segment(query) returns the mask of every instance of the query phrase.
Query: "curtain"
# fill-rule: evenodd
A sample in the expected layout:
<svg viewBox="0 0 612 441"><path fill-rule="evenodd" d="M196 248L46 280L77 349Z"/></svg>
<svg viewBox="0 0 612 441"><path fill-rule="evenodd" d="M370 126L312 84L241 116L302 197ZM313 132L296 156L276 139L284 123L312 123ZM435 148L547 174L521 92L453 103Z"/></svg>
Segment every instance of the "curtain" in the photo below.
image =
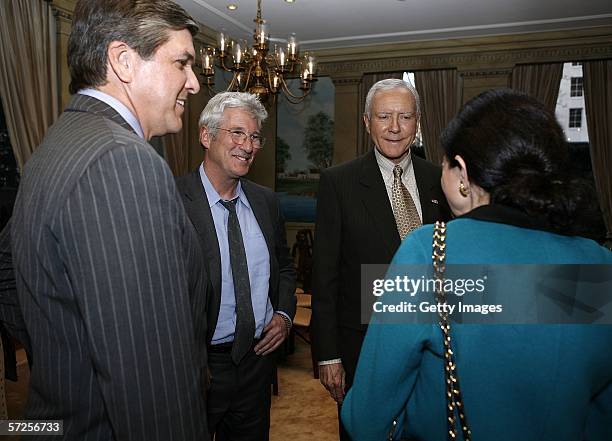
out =
<svg viewBox="0 0 612 441"><path fill-rule="evenodd" d="M612 245L612 172L612 113L612 60L583 61L583 68L585 103L592 167L600 205L607 231L607 246Z"/></svg>
<svg viewBox="0 0 612 441"><path fill-rule="evenodd" d="M402 79L403 75L403 71L400 72L364 74L361 81L359 96L359 107L358 114L363 116L367 94L371 87L377 82L384 79L394 78L397 79ZM359 156L367 152L370 148L372 144L371 139L362 120L360 120L358 135L357 155Z"/></svg>
<svg viewBox="0 0 612 441"><path fill-rule="evenodd" d="M55 21L50 4L42 0L0 0L0 89L8 130L17 164L21 171L36 147L40 144L47 129L55 120L58 114L58 96Z"/></svg>
<svg viewBox="0 0 612 441"><path fill-rule="evenodd" d="M512 72L512 88L535 98L542 102L548 109L554 113L555 111L563 68L563 63L550 63L545 64L517 65Z"/></svg>
<svg viewBox="0 0 612 441"><path fill-rule="evenodd" d="M182 118L183 124L182 129L178 133L170 134L161 137L164 148L164 156L174 176L181 176L189 173L189 150L192 134L192 130L196 132L198 131L197 125L193 128L189 117L192 104L189 102L194 98L190 97L186 102Z"/></svg>
<svg viewBox="0 0 612 441"><path fill-rule="evenodd" d="M455 69L445 69L447 70L415 71L415 86L421 98L421 128L425 149L426 158L435 164L440 164L443 156L443 151L440 144L440 136L442 131L459 110L460 102L460 96L459 77Z"/></svg>

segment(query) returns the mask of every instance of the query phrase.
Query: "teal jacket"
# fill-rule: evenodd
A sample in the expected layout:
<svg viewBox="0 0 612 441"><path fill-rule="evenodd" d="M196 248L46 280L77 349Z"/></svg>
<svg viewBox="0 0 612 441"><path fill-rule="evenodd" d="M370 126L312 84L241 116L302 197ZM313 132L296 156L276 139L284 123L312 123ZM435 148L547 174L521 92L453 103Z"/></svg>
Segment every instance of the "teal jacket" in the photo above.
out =
<svg viewBox="0 0 612 441"><path fill-rule="evenodd" d="M453 326L453 341L466 410L474 441L587 441L612 441L612 325L473 325ZM342 420L354 441L386 440L393 420L396 416L401 426L398 435L409 439L435 441L446 440L445 392L441 332L437 325L380 324L375 317L370 325L362 348L354 383L342 406ZM612 253L588 239L558 235L545 231L471 218L459 218L447 224L447 263L504 264L553 263L612 264ZM403 241L391 264L429 264L431 259L433 225L427 225L413 232Z"/></svg>

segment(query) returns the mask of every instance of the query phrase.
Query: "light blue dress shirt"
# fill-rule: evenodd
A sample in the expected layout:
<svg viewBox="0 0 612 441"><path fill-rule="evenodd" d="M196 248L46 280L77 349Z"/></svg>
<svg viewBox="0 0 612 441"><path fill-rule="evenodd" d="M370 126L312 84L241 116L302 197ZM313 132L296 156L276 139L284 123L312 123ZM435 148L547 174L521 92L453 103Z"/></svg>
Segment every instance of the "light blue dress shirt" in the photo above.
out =
<svg viewBox="0 0 612 441"><path fill-rule="evenodd" d="M236 191L237 198L236 211L242 234L246 254L251 292L251 296L256 328L255 338L260 338L264 328L271 321L274 311L269 298L270 258L267 244L246 196L239 181ZM219 202L221 199L200 164L199 172L211 211L218 240L221 260L221 302L217 325L211 343L214 345L233 341L234 337L236 318L236 309L233 278L231 270L227 228L229 216L229 211Z"/></svg>
<svg viewBox="0 0 612 441"><path fill-rule="evenodd" d="M125 105L115 98L105 93L95 89L87 88L79 91L78 94L89 96L97 99L107 104L120 114L124 119L134 130L140 137L144 139L144 134L139 122L135 116Z"/></svg>

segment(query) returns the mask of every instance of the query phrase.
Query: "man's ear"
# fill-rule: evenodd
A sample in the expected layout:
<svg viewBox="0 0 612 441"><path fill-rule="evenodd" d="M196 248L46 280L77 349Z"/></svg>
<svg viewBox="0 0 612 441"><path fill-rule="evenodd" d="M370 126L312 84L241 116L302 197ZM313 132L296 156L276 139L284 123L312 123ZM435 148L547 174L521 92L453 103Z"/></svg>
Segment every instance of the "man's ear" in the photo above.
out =
<svg viewBox="0 0 612 441"><path fill-rule="evenodd" d="M120 81L124 83L129 83L133 81L137 61L139 61L139 56L136 51L123 42L119 41L113 41L109 44L107 52L108 62L111 70Z"/></svg>
<svg viewBox="0 0 612 441"><path fill-rule="evenodd" d="M199 129L199 139L200 143L204 149L208 149L210 145L211 135L207 127L205 126L204 126Z"/></svg>
<svg viewBox="0 0 612 441"><path fill-rule="evenodd" d="M370 121L366 113L363 114L363 119L367 132L370 133Z"/></svg>

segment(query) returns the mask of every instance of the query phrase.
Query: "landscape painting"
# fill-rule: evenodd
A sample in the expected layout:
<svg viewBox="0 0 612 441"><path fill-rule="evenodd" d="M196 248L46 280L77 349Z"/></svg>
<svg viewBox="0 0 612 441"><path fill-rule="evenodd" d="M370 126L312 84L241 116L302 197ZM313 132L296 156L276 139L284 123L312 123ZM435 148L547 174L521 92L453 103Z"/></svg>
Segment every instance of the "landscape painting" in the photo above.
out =
<svg viewBox="0 0 612 441"><path fill-rule="evenodd" d="M314 85L312 92L301 104L289 104L284 97L278 96L277 113L276 180L275 187L280 199L284 216L288 222L315 222L316 198L320 172L331 165L333 154L334 122L334 85L329 77L321 77ZM294 83L291 90L298 90ZM295 84L298 80L292 80Z"/></svg>

